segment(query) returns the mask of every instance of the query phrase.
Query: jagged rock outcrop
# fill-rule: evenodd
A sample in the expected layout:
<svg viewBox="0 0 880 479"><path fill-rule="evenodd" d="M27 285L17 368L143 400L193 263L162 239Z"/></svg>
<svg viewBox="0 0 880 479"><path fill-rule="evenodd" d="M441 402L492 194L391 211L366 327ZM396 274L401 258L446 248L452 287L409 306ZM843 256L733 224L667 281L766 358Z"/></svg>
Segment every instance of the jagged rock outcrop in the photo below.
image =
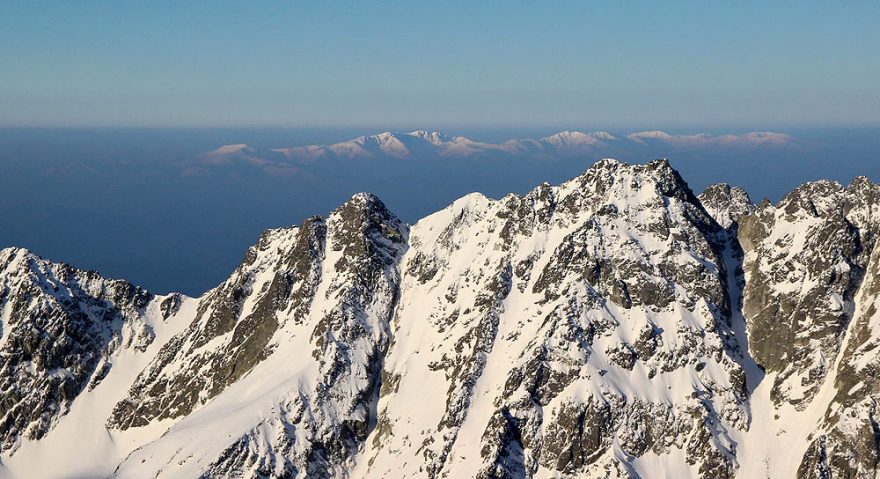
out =
<svg viewBox="0 0 880 479"><path fill-rule="evenodd" d="M698 197L702 205L706 210L723 228L728 229L738 224L738 219L743 216L750 214L755 210L755 206L752 202L748 194L744 189L724 183L720 183L708 186Z"/></svg>
<svg viewBox="0 0 880 479"><path fill-rule="evenodd" d="M248 372L271 353L270 340L282 322L277 315L283 311L292 321L302 321L315 294L326 235L326 224L319 218L311 218L300 227L267 231L247 253L242 263L226 282L206 295L199 303L197 315L185 332L175 337L164 346L157 357L138 378L126 399L118 404L108 422L108 427L123 429L145 425L156 419L174 418L187 415L196 407L211 399ZM278 248L281 243L292 244L288 249Z"/></svg>
<svg viewBox="0 0 880 479"><path fill-rule="evenodd" d="M874 249L880 225L880 187L861 177L846 187L827 181L805 184L775 204L753 205L742 188L713 184L697 197L665 159L637 166L604 159L570 182L496 200L474 193L407 227L374 196L358 194L327 217L309 218L299 226L265 231L227 281L199 298L157 297L130 284L45 261L19 248L0 251L0 409L3 413L1 471L7 477L33 477L33 461L56 452L69 460L45 463L35 477L425 477L730 477L873 478L880 458L876 406L880 391L880 249ZM86 449L90 460L75 460Z"/></svg>
<svg viewBox="0 0 880 479"><path fill-rule="evenodd" d="M0 440L0 451L14 451L22 439L39 440L49 432L60 417L66 413L78 395L95 387L109 372L113 365L110 357L117 349L128 348L143 352L155 338L152 326L145 317L147 308L156 305L156 297L125 281L103 279L95 272L80 271L65 264L55 264L44 260L23 249L11 248L0 251L0 311L2 315L2 341L0 345Z"/></svg>
<svg viewBox="0 0 880 479"><path fill-rule="evenodd" d="M383 388L379 401L379 425L364 455L367 476L392 476L406 463L403 474L433 477L513 477L548 472L582 475L594 470L627 470L626 457L688 449L691 464L705 469L705 475L732 474L731 445L715 433L726 428L746 428L745 389L724 312L729 309L719 257L718 225L708 216L682 179L664 160L634 167L606 159L578 178L556 188L544 184L521 198L512 195L496 201L474 194L419 222L412 228L399 309L391 326L395 340L387 356L384 374L391 386ZM429 383L444 393L420 400L423 413L416 416L404 405ZM650 392L666 389L679 380L701 385L674 392L675 400L664 400ZM403 446L393 449L383 446L392 438ZM666 417L654 430L654 417Z"/></svg>
<svg viewBox="0 0 880 479"><path fill-rule="evenodd" d="M249 471L251 475L326 477L343 474L343 468L365 440L373 422L374 398L378 389L382 357L389 341L387 326L397 301L399 276L396 266L405 249L407 228L373 195L357 195L325 219L311 218L301 227L266 232L228 282L202 299L195 322L184 333L169 342L165 350L174 356L161 355L138 379L129 397L116 408L111 427L125 428L139 425L125 420L131 404L145 408L136 418L167 418L165 402L176 395L167 393L167 384L192 385L197 401L187 404L190 410L171 409L175 415L191 415L166 434L188 436L187 424L211 412L211 404L192 413L192 409L235 385L258 381L257 387L270 387L272 393L244 394L237 399L267 405L271 412L239 432L204 449L198 442L170 453L183 471L222 477ZM115 477L127 477L139 470L155 466L161 477L175 477L181 472L161 469L167 459L160 443L142 448L120 466ZM172 375L169 381L162 380L162 372ZM292 370L276 373L278 367Z"/></svg>
<svg viewBox="0 0 880 479"><path fill-rule="evenodd" d="M863 282L878 223L865 208L870 208L874 202L833 182L821 181L804 185L788 195L776 206L764 203L740 225L739 238L746 255L744 265L747 277L744 293L744 311L748 320L750 345L757 361L770 371L779 373L775 378L773 393L775 399L797 405L813 397L837 357L852 316L855 296Z"/></svg>
<svg viewBox="0 0 880 479"><path fill-rule="evenodd" d="M797 477L874 477L879 457L875 413L877 386L871 383L868 364L879 359L871 343L878 337L870 331L872 307L878 296L875 241L880 222L880 187L858 177L848 188L830 181L809 182L790 193L775 206L765 202L740 222L739 240L745 253L744 313L748 323L750 347L755 360L766 369L770 399L777 409L802 411L803 420L817 423L796 439L810 441L797 472Z"/></svg>

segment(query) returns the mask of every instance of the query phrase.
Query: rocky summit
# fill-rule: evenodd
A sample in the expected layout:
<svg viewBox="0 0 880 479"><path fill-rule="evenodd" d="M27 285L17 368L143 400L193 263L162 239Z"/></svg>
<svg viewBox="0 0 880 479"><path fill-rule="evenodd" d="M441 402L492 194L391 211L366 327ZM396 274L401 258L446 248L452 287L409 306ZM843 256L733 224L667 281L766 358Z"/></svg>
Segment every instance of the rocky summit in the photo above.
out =
<svg viewBox="0 0 880 479"><path fill-rule="evenodd" d="M825 180L802 185L777 203L753 204L744 190L723 183L696 195L666 160L634 165L604 159L562 186L541 185L525 195L491 199L475 192L410 226L402 222L375 196L359 193L326 217L310 217L302 225L265 231L227 281L196 299L177 294L157 296L129 283L45 260L22 248L8 248L0 256L0 477L17 478L668 478L875 478L880 458L880 258L880 186L860 177L847 186Z"/></svg>

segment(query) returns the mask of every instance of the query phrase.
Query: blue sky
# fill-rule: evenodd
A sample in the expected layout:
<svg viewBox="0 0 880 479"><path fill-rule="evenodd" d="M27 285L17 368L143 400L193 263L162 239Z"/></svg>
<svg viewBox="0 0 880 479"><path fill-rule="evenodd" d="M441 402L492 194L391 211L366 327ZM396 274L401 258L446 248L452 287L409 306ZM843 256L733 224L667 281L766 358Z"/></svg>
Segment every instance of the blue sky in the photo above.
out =
<svg viewBox="0 0 880 479"><path fill-rule="evenodd" d="M616 128L775 128L797 126L880 125L880 2L478 2L126 2L43 2L4 0L0 8L0 126L238 126L427 128L541 126Z"/></svg>

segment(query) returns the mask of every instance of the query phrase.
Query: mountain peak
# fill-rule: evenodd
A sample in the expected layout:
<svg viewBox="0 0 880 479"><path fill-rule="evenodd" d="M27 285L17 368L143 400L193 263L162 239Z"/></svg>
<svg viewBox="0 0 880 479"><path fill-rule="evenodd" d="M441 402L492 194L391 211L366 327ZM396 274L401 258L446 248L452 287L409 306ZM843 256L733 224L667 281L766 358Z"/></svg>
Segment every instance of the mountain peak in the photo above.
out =
<svg viewBox="0 0 880 479"><path fill-rule="evenodd" d="M727 183L717 183L707 187L698 197L701 203L706 210L723 228L728 229L737 224L738 218L754 211L756 207L752 202L747 192L743 189L736 186L732 186Z"/></svg>
<svg viewBox="0 0 880 479"><path fill-rule="evenodd" d="M26 255L31 254L29 250L23 247L10 246L12 247L7 247L0 249L0 258L10 258L22 254Z"/></svg>
<svg viewBox="0 0 880 479"><path fill-rule="evenodd" d="M564 148L579 147L595 144L600 141L613 141L618 139L609 133L601 131L590 133L586 133L578 131L565 130L543 138L542 140L555 146Z"/></svg>
<svg viewBox="0 0 880 479"><path fill-rule="evenodd" d="M353 195L344 205L348 205L349 204L364 207L369 209L376 208L385 208L384 204L379 197L371 193L364 192L360 192Z"/></svg>
<svg viewBox="0 0 880 479"><path fill-rule="evenodd" d="M299 226L266 230L228 279L201 297L154 296L130 284L43 260L28 261L23 271L15 261L35 256L23 248L0 249L0 405L6 419L0 431L0 477L419 477L706 477L797 477L799 471L833 471L834 477L873 477L879 386L871 379L880 365L880 275L878 188L865 178L856 178L848 189L828 180L803 185L776 209L767 203L757 212L743 189L723 183L709 186L698 199L666 158L638 165L605 158L562 186L540 185L528 193L492 200L476 192L407 227L375 195L358 192L324 219L312 217ZM416 144L425 134L379 137ZM363 137L362 150L376 155L378 143ZM784 450L765 447L769 441L785 442Z"/></svg>
<svg viewBox="0 0 880 479"><path fill-rule="evenodd" d="M226 145L198 156L199 166L249 165L274 173L296 173L301 165L321 160L381 159L465 157L485 157L498 158L513 157L556 158L626 152L640 152L644 147L656 152L656 146L679 148L777 148L799 144L796 139L786 134L771 132L754 132L737 135L733 134L713 135L701 133L691 135L671 134L659 130L635 132L620 138L606 131L585 132L574 130L564 130L551 135L535 139L513 139L497 143L476 141L463 136L451 136L436 130L415 130L408 132L387 131L331 144L268 149L242 144Z"/></svg>
<svg viewBox="0 0 880 479"><path fill-rule="evenodd" d="M224 145L203 154L202 156L206 158L220 158L220 157L236 155L244 153L253 152L254 148L247 144L241 143L243 144L232 144Z"/></svg>
<svg viewBox="0 0 880 479"><path fill-rule="evenodd" d="M673 175L680 177L677 171L671 165L668 159L664 158L655 159L643 164L635 163L634 164L628 163L612 158L605 158L594 163L585 173L590 172L603 172L606 174L618 174L628 175L637 174L641 172L650 172L652 177L660 178L664 176Z"/></svg>
<svg viewBox="0 0 880 479"><path fill-rule="evenodd" d="M335 209L331 216L338 216L343 218L347 221L352 221L356 218L368 219L377 217L381 217L382 221L386 221L400 223L397 218L377 196L369 193L360 192L354 195L347 201Z"/></svg>
<svg viewBox="0 0 880 479"><path fill-rule="evenodd" d="M430 143L438 146L456 139L438 131L416 130L405 134L408 136L421 139Z"/></svg>
<svg viewBox="0 0 880 479"><path fill-rule="evenodd" d="M36 256L27 249L19 247L9 247L0 249L0 273L9 271L15 269L19 269L21 264L26 261L27 258Z"/></svg>

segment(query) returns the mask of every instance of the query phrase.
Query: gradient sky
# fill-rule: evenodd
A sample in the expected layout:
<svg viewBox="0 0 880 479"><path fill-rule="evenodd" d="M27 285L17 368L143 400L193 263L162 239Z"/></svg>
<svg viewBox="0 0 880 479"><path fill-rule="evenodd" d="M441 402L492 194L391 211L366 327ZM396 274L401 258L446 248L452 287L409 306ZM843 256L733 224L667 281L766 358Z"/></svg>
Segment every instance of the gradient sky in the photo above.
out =
<svg viewBox="0 0 880 479"><path fill-rule="evenodd" d="M0 5L0 126L356 126L409 127L589 125L602 128L699 126L759 129L790 126L880 125L880 2L489 2L274 2L192 1L113 2L4 0Z"/></svg>

